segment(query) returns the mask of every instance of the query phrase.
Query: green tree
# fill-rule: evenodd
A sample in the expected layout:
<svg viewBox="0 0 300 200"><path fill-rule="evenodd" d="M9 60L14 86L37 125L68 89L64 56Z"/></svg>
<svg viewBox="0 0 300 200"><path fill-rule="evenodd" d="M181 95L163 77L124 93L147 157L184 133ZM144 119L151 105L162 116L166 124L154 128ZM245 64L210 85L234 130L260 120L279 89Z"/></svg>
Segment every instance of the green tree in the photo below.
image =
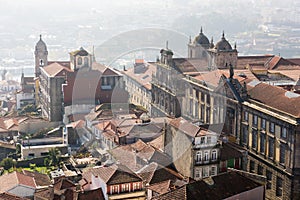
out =
<svg viewBox="0 0 300 200"><path fill-rule="evenodd" d="M6 170L7 170L15 166L16 162L11 158L5 158L0 162L0 166L1 166Z"/></svg>
<svg viewBox="0 0 300 200"><path fill-rule="evenodd" d="M60 152L58 148L53 148L49 150L49 155L50 165L57 166L59 164L60 160Z"/></svg>
<svg viewBox="0 0 300 200"><path fill-rule="evenodd" d="M51 162L49 158L45 158L44 160L44 164L47 168L51 166Z"/></svg>
<svg viewBox="0 0 300 200"><path fill-rule="evenodd" d="M21 144L16 144L16 154L20 154L21 152Z"/></svg>

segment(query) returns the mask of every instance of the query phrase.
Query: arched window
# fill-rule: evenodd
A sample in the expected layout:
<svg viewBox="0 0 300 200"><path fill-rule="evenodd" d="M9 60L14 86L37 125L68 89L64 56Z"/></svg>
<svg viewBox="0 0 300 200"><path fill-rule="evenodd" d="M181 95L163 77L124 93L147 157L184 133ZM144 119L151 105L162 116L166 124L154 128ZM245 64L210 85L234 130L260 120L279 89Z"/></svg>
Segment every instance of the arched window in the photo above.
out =
<svg viewBox="0 0 300 200"><path fill-rule="evenodd" d="M87 57L85 57L84 60L84 66L89 66L89 61Z"/></svg>
<svg viewBox="0 0 300 200"><path fill-rule="evenodd" d="M82 58L80 56L77 61L78 63L78 65L82 65Z"/></svg>
<svg viewBox="0 0 300 200"><path fill-rule="evenodd" d="M202 158L201 152L199 150L196 154L196 162L201 162Z"/></svg>
<svg viewBox="0 0 300 200"><path fill-rule="evenodd" d="M217 159L217 152L218 151L214 150L212 152L211 158L213 161Z"/></svg>

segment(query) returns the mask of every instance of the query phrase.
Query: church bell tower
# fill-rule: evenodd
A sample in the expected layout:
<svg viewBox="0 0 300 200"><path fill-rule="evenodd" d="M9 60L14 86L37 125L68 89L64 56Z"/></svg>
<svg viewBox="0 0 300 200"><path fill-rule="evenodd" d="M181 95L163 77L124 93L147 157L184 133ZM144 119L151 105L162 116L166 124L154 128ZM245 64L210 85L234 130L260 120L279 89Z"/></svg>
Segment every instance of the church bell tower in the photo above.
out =
<svg viewBox="0 0 300 200"><path fill-rule="evenodd" d="M35 77L38 77L40 74L40 67L42 67L48 65L48 54L47 47L45 43L42 39L42 37L40 34L40 38L35 47Z"/></svg>

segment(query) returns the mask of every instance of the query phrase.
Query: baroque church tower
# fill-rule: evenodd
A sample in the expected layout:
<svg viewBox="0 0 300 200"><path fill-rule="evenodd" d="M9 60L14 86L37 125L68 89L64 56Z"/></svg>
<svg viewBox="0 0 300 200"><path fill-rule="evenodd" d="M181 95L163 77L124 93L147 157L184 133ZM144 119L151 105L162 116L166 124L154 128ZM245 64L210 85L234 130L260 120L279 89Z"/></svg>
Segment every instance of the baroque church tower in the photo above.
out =
<svg viewBox="0 0 300 200"><path fill-rule="evenodd" d="M37 43L35 47L35 77L38 77L40 74L40 67L47 66L48 64L48 54L47 47L45 43L42 39L42 37L40 34L40 39Z"/></svg>
<svg viewBox="0 0 300 200"><path fill-rule="evenodd" d="M208 62L208 68L211 70L219 68L225 68L229 69L230 66L233 66L233 68L237 68L237 62L238 52L235 44L233 49L230 43L229 43L225 37L224 31L223 33L220 41L218 41L215 46L212 38L210 42L206 36L205 36L201 27L200 33L196 36L194 40L192 42L191 37L188 46L188 58L192 58L201 59L205 58Z"/></svg>
<svg viewBox="0 0 300 200"><path fill-rule="evenodd" d="M203 32L202 27L201 27L199 35L195 37L194 41L193 41L190 39L188 46L188 58L206 58L207 56L207 51L211 46L212 45L209 41L207 37L205 36Z"/></svg>
<svg viewBox="0 0 300 200"><path fill-rule="evenodd" d="M235 44L233 49L232 47L228 41L226 40L224 32L223 32L221 40L215 44L214 48L210 48L208 51L210 55L211 59L210 60L209 66L211 69L216 68L225 68L229 69L230 66L233 66L233 68L236 68L237 66L238 50L237 52L236 46Z"/></svg>

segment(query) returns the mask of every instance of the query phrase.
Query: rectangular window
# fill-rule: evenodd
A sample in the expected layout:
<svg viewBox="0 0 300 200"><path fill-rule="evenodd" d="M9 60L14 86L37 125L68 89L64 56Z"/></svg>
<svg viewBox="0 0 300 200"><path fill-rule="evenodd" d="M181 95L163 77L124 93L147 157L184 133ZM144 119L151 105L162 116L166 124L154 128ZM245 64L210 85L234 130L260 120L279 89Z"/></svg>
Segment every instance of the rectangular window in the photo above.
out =
<svg viewBox="0 0 300 200"><path fill-rule="evenodd" d="M268 156L269 158L273 158L274 156L274 138L269 138L268 151Z"/></svg>
<svg viewBox="0 0 300 200"><path fill-rule="evenodd" d="M261 121L261 129L264 130L266 129L266 120L262 118Z"/></svg>
<svg viewBox="0 0 300 200"><path fill-rule="evenodd" d="M203 178L210 176L209 175L209 167L204 167L203 170Z"/></svg>
<svg viewBox="0 0 300 200"><path fill-rule="evenodd" d="M263 170L264 170L262 166L260 165L258 165L258 169L257 174L259 175L263 175Z"/></svg>
<svg viewBox="0 0 300 200"><path fill-rule="evenodd" d="M208 123L209 125L210 121L210 108L207 108L206 111L206 123Z"/></svg>
<svg viewBox="0 0 300 200"><path fill-rule="evenodd" d="M202 161L202 156L201 151L198 151L196 154L196 163L198 163Z"/></svg>
<svg viewBox="0 0 300 200"><path fill-rule="evenodd" d="M248 127L247 126L243 126L242 131L242 142L245 144L247 144L248 140Z"/></svg>
<svg viewBox="0 0 300 200"><path fill-rule="evenodd" d="M272 172L268 170L266 171L267 183L266 188L269 189L273 188L272 187Z"/></svg>
<svg viewBox="0 0 300 200"><path fill-rule="evenodd" d="M251 173L255 173L255 162L251 160L250 163L250 171Z"/></svg>
<svg viewBox="0 0 300 200"><path fill-rule="evenodd" d="M210 96L211 95L207 94L206 99L207 104L209 105L210 103Z"/></svg>
<svg viewBox="0 0 300 200"><path fill-rule="evenodd" d="M257 131L256 130L252 130L252 147L253 149L257 149Z"/></svg>
<svg viewBox="0 0 300 200"><path fill-rule="evenodd" d="M198 102L199 100L199 91L196 91L196 98Z"/></svg>
<svg viewBox="0 0 300 200"><path fill-rule="evenodd" d="M209 135L207 138L207 144L211 144L211 137Z"/></svg>
<svg viewBox="0 0 300 200"><path fill-rule="evenodd" d="M204 154L204 161L208 161L209 160L209 156L208 151L205 151Z"/></svg>
<svg viewBox="0 0 300 200"><path fill-rule="evenodd" d="M281 130L281 138L282 138L286 139L287 137L287 128L286 127L282 127Z"/></svg>
<svg viewBox="0 0 300 200"><path fill-rule="evenodd" d="M213 176L217 175L217 167L213 166L211 168L211 176Z"/></svg>
<svg viewBox="0 0 300 200"><path fill-rule="evenodd" d="M205 94L201 93L201 102L204 102L205 96Z"/></svg>
<svg viewBox="0 0 300 200"><path fill-rule="evenodd" d="M194 100L190 99L190 115L193 115L193 101Z"/></svg>
<svg viewBox="0 0 300 200"><path fill-rule="evenodd" d="M218 160L217 159L217 151L216 150L212 150L211 157L212 161Z"/></svg>
<svg viewBox="0 0 300 200"><path fill-rule="evenodd" d="M205 137L201 137L201 141L200 144L205 144Z"/></svg>
<svg viewBox="0 0 300 200"><path fill-rule="evenodd" d="M125 192L126 191L126 187L125 184L122 184L121 189L122 192Z"/></svg>
<svg viewBox="0 0 300 200"><path fill-rule="evenodd" d="M258 118L257 115L253 115L253 126L257 127L258 122Z"/></svg>
<svg viewBox="0 0 300 200"><path fill-rule="evenodd" d="M248 112L246 111L244 111L244 113L243 117L244 121L248 121Z"/></svg>
<svg viewBox="0 0 300 200"><path fill-rule="evenodd" d="M260 153L263 153L264 155L265 151L265 146L266 136L265 135L261 133L260 136Z"/></svg>
<svg viewBox="0 0 300 200"><path fill-rule="evenodd" d="M193 95L193 88L191 86L190 91L190 97L194 96Z"/></svg>
<svg viewBox="0 0 300 200"><path fill-rule="evenodd" d="M201 105L201 119L199 120L204 121L204 117L205 111L204 105Z"/></svg>
<svg viewBox="0 0 300 200"><path fill-rule="evenodd" d="M195 172L195 178L197 179L201 178L201 170L203 169L196 169Z"/></svg>
<svg viewBox="0 0 300 200"><path fill-rule="evenodd" d="M275 131L275 124L272 122L270 122L269 132L272 133L276 132Z"/></svg>
<svg viewBox="0 0 300 200"><path fill-rule="evenodd" d="M282 178L278 177L277 176L276 185L276 196L281 197L282 196L283 186L282 188L283 183L281 182L283 182Z"/></svg>
<svg viewBox="0 0 300 200"><path fill-rule="evenodd" d="M133 190L139 190L140 188L140 184L138 183L133 183Z"/></svg>
<svg viewBox="0 0 300 200"><path fill-rule="evenodd" d="M281 144L280 147L280 163L284 165L285 163L285 155L286 145L285 144Z"/></svg>
<svg viewBox="0 0 300 200"><path fill-rule="evenodd" d="M111 194L118 193L119 193L119 186L111 186Z"/></svg>

